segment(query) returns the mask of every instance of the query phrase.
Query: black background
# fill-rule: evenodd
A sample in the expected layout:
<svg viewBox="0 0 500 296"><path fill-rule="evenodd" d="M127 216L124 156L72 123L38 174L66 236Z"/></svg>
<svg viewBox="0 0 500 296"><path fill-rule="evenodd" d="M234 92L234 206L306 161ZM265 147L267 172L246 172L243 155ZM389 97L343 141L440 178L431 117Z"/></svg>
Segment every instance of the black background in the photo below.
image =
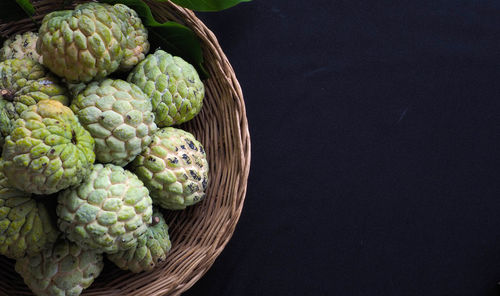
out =
<svg viewBox="0 0 500 296"><path fill-rule="evenodd" d="M244 91L252 142L252 164L244 210L232 239L210 270L185 295L446 295L497 295L496 284L500 276L500 1L450 1L413 1L339 0L317 1L254 0L222 12L197 14L215 33L234 68Z"/></svg>

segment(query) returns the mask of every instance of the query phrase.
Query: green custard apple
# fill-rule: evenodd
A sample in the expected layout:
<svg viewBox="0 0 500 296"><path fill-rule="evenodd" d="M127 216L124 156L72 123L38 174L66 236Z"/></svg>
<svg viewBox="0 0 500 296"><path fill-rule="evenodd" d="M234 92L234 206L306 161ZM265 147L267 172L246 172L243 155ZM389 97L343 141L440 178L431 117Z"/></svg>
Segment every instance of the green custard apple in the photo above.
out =
<svg viewBox="0 0 500 296"><path fill-rule="evenodd" d="M168 232L168 227L160 211L154 209L152 223L144 234L138 238L138 242L136 246L128 250L113 254L107 255L108 259L116 264L119 268L136 273L153 270L157 265L165 260L167 252L171 249L171 244Z"/></svg>
<svg viewBox="0 0 500 296"><path fill-rule="evenodd" d="M57 214L59 218L58 223L60 230L66 233L67 237L82 247L88 249L93 249L98 252L115 253L132 248L137 245L137 239L147 231L149 225L152 221L152 202L147 189L135 175L121 167L111 164L104 165L96 164L91 174L83 183L76 187L68 189L59 194L58 199Z"/></svg>
<svg viewBox="0 0 500 296"><path fill-rule="evenodd" d="M9 117L8 113L6 109L6 106L9 102L0 98L0 153L1 153L4 143L5 138L10 134L12 126L11 125L11 121Z"/></svg>
<svg viewBox="0 0 500 296"><path fill-rule="evenodd" d="M198 114L201 109L205 92L204 85L194 67L179 57L173 56L161 50L157 50L154 54L149 55L132 70L128 77L128 81L139 86L152 101L155 117L155 121L158 127L163 127L181 124L191 119Z"/></svg>
<svg viewBox="0 0 500 296"><path fill-rule="evenodd" d="M22 192L12 187L9 183L3 172L3 164L0 160L0 254L14 259L39 252L54 242L59 234L58 230L54 226L45 207L42 203L35 201L29 193Z"/></svg>
<svg viewBox="0 0 500 296"><path fill-rule="evenodd" d="M118 69L124 71L128 71L144 59L150 48L150 45L148 39L148 32L137 13L134 10L123 4L115 4L114 6L106 6L115 13L122 22L122 29L123 35L127 37L122 39L122 48L124 52L123 58Z"/></svg>
<svg viewBox="0 0 500 296"><path fill-rule="evenodd" d="M22 88L34 81L48 76L48 71L39 63L27 58L21 59L10 59L0 62L0 96L4 97L12 97Z"/></svg>
<svg viewBox="0 0 500 296"><path fill-rule="evenodd" d="M201 143L197 141L193 135L185 131L171 127L159 129L154 135L152 143L132 162L131 169L144 183L149 190L153 199L154 203L166 209L177 210L183 209L200 201L205 197L205 191L207 187L209 167L204 149Z"/></svg>
<svg viewBox="0 0 500 296"><path fill-rule="evenodd" d="M88 288L99 275L103 268L103 255L91 250L85 250L75 244L64 239L60 239L52 246L45 250L34 255L21 258L16 261L15 269L23 278L28 287L38 296L77 296L81 294L84 289Z"/></svg>
<svg viewBox="0 0 500 296"><path fill-rule="evenodd" d="M11 102L7 104L6 109L11 120L15 120L19 118L21 113L27 109L30 106L34 105L42 100L55 100L61 102L63 105L68 106L70 101L68 91L66 87L62 85L58 79L52 76L48 76L43 78L32 81L18 91L13 97L9 98Z"/></svg>
<svg viewBox="0 0 500 296"><path fill-rule="evenodd" d="M90 132L96 143L96 159L102 163L112 163L123 167L131 161L151 143L152 135L157 129L154 119L151 102L137 86L122 80L107 79L100 82L93 82L72 101L71 108L78 117L81 124Z"/></svg>
<svg viewBox="0 0 500 296"><path fill-rule="evenodd" d="M94 140L90 135L80 124L71 109L54 100L42 100L36 104L28 107L13 124L11 134L6 137L3 151L4 171L11 185L23 191L38 194L51 194L71 186L78 185L90 172L95 159L94 148Z"/></svg>
<svg viewBox="0 0 500 296"><path fill-rule="evenodd" d="M37 53L36 49L36 45L38 38L38 34L34 32L25 32L27 33L19 34L13 36L4 42L3 46L0 50L0 62L9 59L20 59L25 57L37 62L42 63L42 57Z"/></svg>
<svg viewBox="0 0 500 296"><path fill-rule="evenodd" d="M117 70L123 58L122 42L124 38L122 30L122 23L116 14L108 9L109 4L91 3L77 5L74 10L57 11L47 14L44 18L41 25L37 45L37 50L43 58L44 65L57 75L65 78L69 82L88 82L95 79L102 79Z"/></svg>

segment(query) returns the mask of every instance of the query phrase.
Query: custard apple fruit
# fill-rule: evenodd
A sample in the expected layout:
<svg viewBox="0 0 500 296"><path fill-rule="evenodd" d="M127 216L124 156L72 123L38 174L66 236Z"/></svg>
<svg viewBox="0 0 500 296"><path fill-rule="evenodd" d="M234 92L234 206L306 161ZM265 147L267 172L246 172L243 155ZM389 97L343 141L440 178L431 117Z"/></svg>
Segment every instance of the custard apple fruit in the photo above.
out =
<svg viewBox="0 0 500 296"><path fill-rule="evenodd" d="M65 190L58 197L57 214L59 218L58 223L60 230L67 234L68 238L86 249L91 248L99 252L114 253L132 248L137 245L137 238L146 232L149 224L152 220L152 202L147 189L139 179L132 173L118 166L111 164L104 165L96 164L90 176L79 186Z"/></svg>
<svg viewBox="0 0 500 296"><path fill-rule="evenodd" d="M138 238L138 242L136 246L128 250L113 254L107 255L108 259L116 264L119 268L137 273L144 271L150 271L166 259L166 254L171 248L171 244L168 232L168 227L160 211L154 209L152 224L148 227L147 232Z"/></svg>
<svg viewBox="0 0 500 296"><path fill-rule="evenodd" d="M42 100L55 100L61 102L63 105L68 106L70 101L68 91L65 86L62 85L58 79L52 76L48 76L46 77L32 81L18 91L10 100L12 101L7 104L6 109L10 119L14 120L19 118L21 113L27 109L30 106L34 105Z"/></svg>
<svg viewBox="0 0 500 296"><path fill-rule="evenodd" d="M10 258L20 258L28 254L36 254L55 241L59 233L54 226L46 209L43 204L34 200L29 193L22 192L12 187L9 183L3 172L3 163L0 158L0 254L4 255Z"/></svg>
<svg viewBox="0 0 500 296"><path fill-rule="evenodd" d="M48 76L47 70L39 63L27 58L21 59L10 59L0 62L0 95L5 99L13 98L17 92L31 82Z"/></svg>
<svg viewBox="0 0 500 296"><path fill-rule="evenodd" d="M116 14L108 9L109 4L91 3L77 5L74 10L58 11L47 14L44 18L40 27L37 45L37 50L43 58L44 65L57 75L66 78L68 82L88 82L94 79L101 79L118 69L123 57L122 43L124 38L122 30L122 23Z"/></svg>
<svg viewBox="0 0 500 296"><path fill-rule="evenodd" d="M8 113L6 109L6 106L9 102L0 98L0 153L1 153L4 143L5 138L10 134L11 130L11 121L8 115Z"/></svg>
<svg viewBox="0 0 500 296"><path fill-rule="evenodd" d="M3 46L0 50L0 62L9 59L20 59L25 57L37 62L42 63L42 57L37 53L36 49L36 45L38 37L38 34L34 32L25 32L27 33L20 34L13 36L4 42Z"/></svg>
<svg viewBox="0 0 500 296"><path fill-rule="evenodd" d="M54 100L42 100L36 104L28 107L13 124L11 134L6 138L3 151L4 171L11 185L23 191L38 194L50 194L80 183L90 172L95 159L94 148L94 140L90 135L80 124L77 118L69 108Z"/></svg>
<svg viewBox="0 0 500 296"><path fill-rule="evenodd" d="M193 135L180 129L170 127L160 129L154 134L152 143L132 162L131 170L136 173L150 191L154 203L166 209L170 209L174 210L183 209L200 201L204 198L208 180L208 172L209 168L205 152L202 144L195 139Z"/></svg>
<svg viewBox="0 0 500 296"><path fill-rule="evenodd" d="M153 111L155 114L155 121L158 127L164 127L173 125L177 125L192 119L201 110L205 91L203 82L200 79L194 67L179 57L173 56L161 50L157 50L154 54L149 55L131 71L128 77L128 81L139 86L152 101Z"/></svg>
<svg viewBox="0 0 500 296"><path fill-rule="evenodd" d="M32 256L27 256L17 260L15 266L15 270L23 277L24 281L33 292L39 296L77 296L81 294L84 289L88 288L99 275L103 268L103 255L91 250L84 250L77 245L64 239L60 239L49 248Z"/></svg>
<svg viewBox="0 0 500 296"><path fill-rule="evenodd" d="M101 82L93 82L72 101L71 108L78 117L81 124L90 132L96 143L96 159L102 163L112 163L120 166L124 166L134 159L143 150L151 143L152 135L157 129L154 119L151 102L137 86L122 80L107 79Z"/></svg>
<svg viewBox="0 0 500 296"><path fill-rule="evenodd" d="M144 59L150 48L150 45L148 41L148 32L137 13L134 10L123 4L116 4L112 6L106 6L108 9L115 13L122 23L122 32L125 37L122 41L121 45L124 52L123 59L120 64L119 70L124 71L128 71Z"/></svg>

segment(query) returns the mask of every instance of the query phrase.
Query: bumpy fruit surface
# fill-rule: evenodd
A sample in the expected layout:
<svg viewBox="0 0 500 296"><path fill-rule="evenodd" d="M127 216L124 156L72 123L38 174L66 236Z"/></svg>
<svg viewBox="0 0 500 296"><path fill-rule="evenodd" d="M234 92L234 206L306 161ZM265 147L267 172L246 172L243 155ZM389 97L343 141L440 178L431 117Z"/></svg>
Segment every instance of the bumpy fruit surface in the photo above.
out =
<svg viewBox="0 0 500 296"><path fill-rule="evenodd" d="M137 244L137 238L146 232L148 225L152 220L152 202L147 189L139 179L132 173L118 166L110 164L105 165L96 164L90 176L79 186L63 191L58 198L57 214L59 218L59 228L66 233L68 238L84 248L92 248L99 252L114 253L132 248Z"/></svg>
<svg viewBox="0 0 500 296"><path fill-rule="evenodd" d="M11 130L11 121L8 115L8 113L6 109L6 106L9 102L0 98L0 153L1 153L4 143L5 138L10 134Z"/></svg>
<svg viewBox="0 0 500 296"><path fill-rule="evenodd" d="M55 241L59 233L54 226L44 205L31 198L31 194L22 192L11 187L3 173L3 164L0 158L0 254L4 255L10 258L20 258L28 254L34 254L40 251Z"/></svg>
<svg viewBox="0 0 500 296"><path fill-rule="evenodd" d="M158 210L154 210L153 215L153 222L148 228L147 232L140 237L136 246L128 250L113 254L108 255L108 259L113 262L122 269L131 271L137 273L144 271L149 271L153 269L161 262L165 260L167 252L171 249L171 244L168 232L168 225L166 224L162 214Z"/></svg>
<svg viewBox="0 0 500 296"><path fill-rule="evenodd" d="M101 79L118 69L123 58L122 41L124 37L121 28L122 24L116 14L108 11L109 4L91 3L79 4L73 11L59 11L50 13L45 16L39 31L39 38L37 44L37 51L42 55L44 65L57 75L65 78L70 82L88 82L94 79Z"/></svg>
<svg viewBox="0 0 500 296"><path fill-rule="evenodd" d="M179 57L173 56L161 50L157 50L154 54L149 55L131 71L128 77L128 81L139 86L152 101L156 124L160 127L175 125L188 121L198 114L201 109L205 91L203 83L200 79L194 67Z"/></svg>
<svg viewBox="0 0 500 296"><path fill-rule="evenodd" d="M28 58L37 62L42 63L42 57L37 53L36 49L36 45L38 37L38 34L33 32L28 32L16 35L10 38L4 42L3 46L0 50L0 62L9 59L15 59Z"/></svg>
<svg viewBox="0 0 500 296"><path fill-rule="evenodd" d="M9 59L0 63L0 96L13 96L22 88L29 84L31 82L46 77L48 74L47 70L39 63L27 58L21 59Z"/></svg>
<svg viewBox="0 0 500 296"><path fill-rule="evenodd" d="M68 96L68 92L65 86L62 85L58 79L52 76L48 76L43 78L29 82L26 86L22 88L11 98L11 102L7 104L6 109L11 120L19 119L21 113L27 109L30 106L34 105L42 100L55 100L60 102L65 106L69 105L70 100Z"/></svg>
<svg viewBox="0 0 500 296"><path fill-rule="evenodd" d="M103 260L102 255L90 250L84 250L77 245L66 240L60 239L51 247L35 255L22 258L16 261L15 270L23 277L24 281L33 292L39 296L77 296L81 294L83 290L90 286L103 269Z"/></svg>
<svg viewBox="0 0 500 296"><path fill-rule="evenodd" d="M95 159L94 148L94 140L90 135L80 124L77 118L69 108L54 100L43 100L34 105L30 106L21 114L20 118L14 121L11 134L6 138L3 153L5 164L4 171L11 185L23 191L39 194L50 194L80 183L90 172Z"/></svg>
<svg viewBox="0 0 500 296"><path fill-rule="evenodd" d="M201 143L196 140L193 135L185 131L170 127L158 130L153 137L153 141L146 150L141 153L132 163L132 169L148 188L155 203L164 208L174 210L183 209L200 201L204 198L208 180L208 165L205 152Z"/></svg>
<svg viewBox="0 0 500 296"><path fill-rule="evenodd" d="M101 82L93 82L72 101L71 108L78 117L81 124L90 132L96 143L96 156L98 161L102 163L112 163L123 167L132 160L151 143L152 135L157 129L154 119L151 102L137 86L122 80L107 79Z"/></svg>
<svg viewBox="0 0 500 296"><path fill-rule="evenodd" d="M127 37L122 39L122 48L124 52L123 60L120 62L119 70L123 71L127 71L131 69L145 58L145 54L149 51L150 45L148 41L148 32L137 13L133 10L125 5L121 4L116 4L112 6L108 6L118 17L122 22L122 29L123 35Z"/></svg>

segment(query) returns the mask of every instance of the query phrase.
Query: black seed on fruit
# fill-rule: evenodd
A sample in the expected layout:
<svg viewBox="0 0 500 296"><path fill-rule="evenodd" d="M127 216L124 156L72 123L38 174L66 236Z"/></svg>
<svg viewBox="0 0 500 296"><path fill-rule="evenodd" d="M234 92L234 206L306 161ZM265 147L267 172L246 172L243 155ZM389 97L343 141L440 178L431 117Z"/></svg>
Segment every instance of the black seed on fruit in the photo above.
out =
<svg viewBox="0 0 500 296"><path fill-rule="evenodd" d="M192 170L189 171L191 176L196 180L201 180L201 178L196 171Z"/></svg>
<svg viewBox="0 0 500 296"><path fill-rule="evenodd" d="M77 143L76 134L74 130L72 132L72 137L71 142L76 145Z"/></svg>
<svg viewBox="0 0 500 296"><path fill-rule="evenodd" d="M55 153L55 149L53 147L50 151L51 154L54 154Z"/></svg>
<svg viewBox="0 0 500 296"><path fill-rule="evenodd" d="M178 163L178 159L176 158L173 158L169 159L169 162L173 164L177 164Z"/></svg>
<svg viewBox="0 0 500 296"><path fill-rule="evenodd" d="M181 145L179 146L183 149L185 149L187 148L183 145Z"/></svg>
<svg viewBox="0 0 500 296"><path fill-rule="evenodd" d="M205 178L204 177L202 183L203 189L206 189L207 185L207 179Z"/></svg>

